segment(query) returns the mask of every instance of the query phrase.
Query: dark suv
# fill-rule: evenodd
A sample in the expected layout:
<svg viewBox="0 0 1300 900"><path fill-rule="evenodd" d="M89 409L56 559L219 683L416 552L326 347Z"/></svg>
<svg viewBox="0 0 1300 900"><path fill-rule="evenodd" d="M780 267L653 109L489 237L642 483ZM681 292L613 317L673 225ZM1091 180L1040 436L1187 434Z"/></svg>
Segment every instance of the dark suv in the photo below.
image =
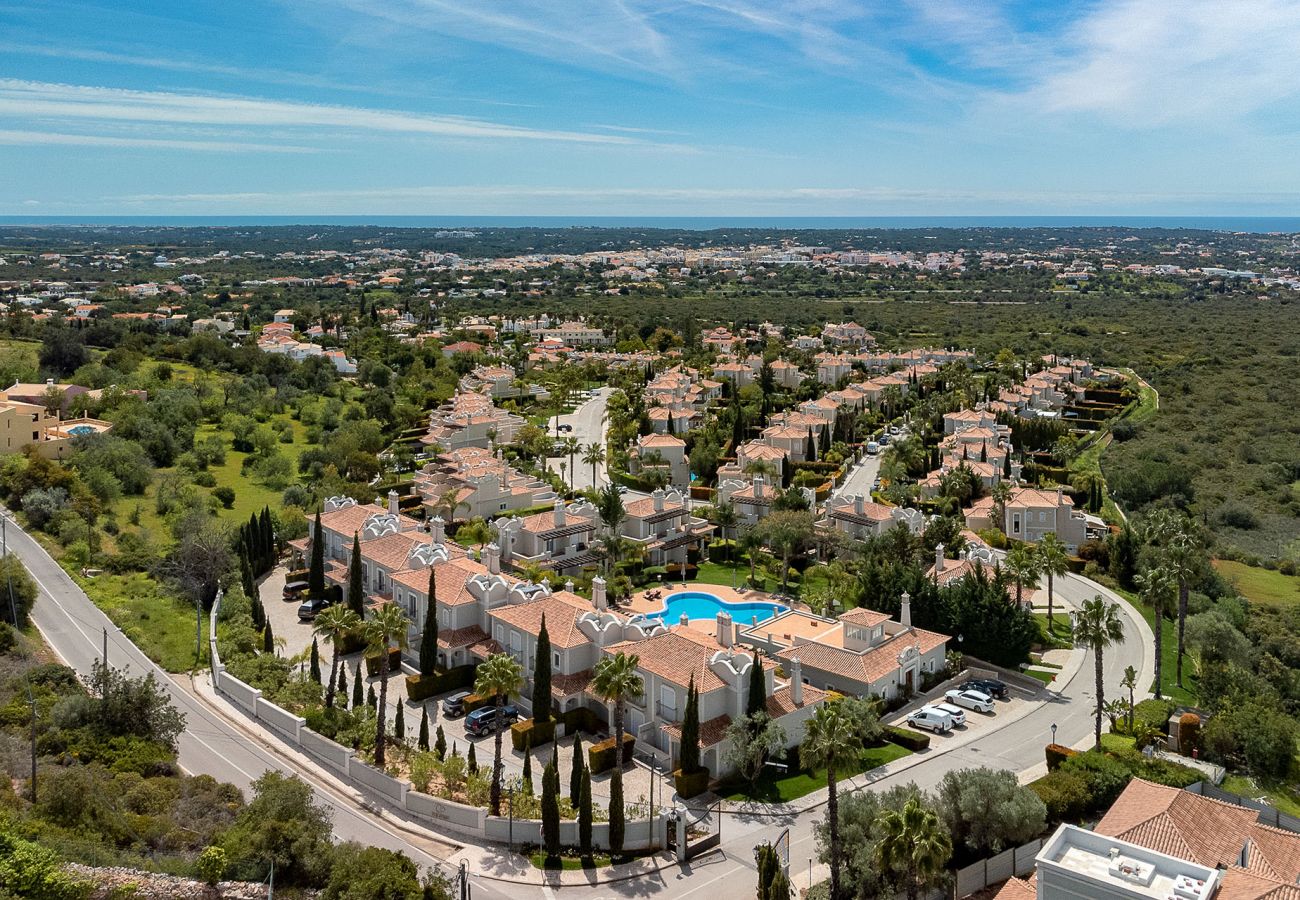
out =
<svg viewBox="0 0 1300 900"><path fill-rule="evenodd" d="M971 679L960 685L960 690L975 690L986 694L996 699L1006 701L1009 697L1008 685L997 679Z"/></svg>
<svg viewBox="0 0 1300 900"><path fill-rule="evenodd" d="M499 728L507 727L518 719L518 711L512 704L504 707L484 707L473 711L466 717L465 728L467 735L476 736L488 734Z"/></svg>

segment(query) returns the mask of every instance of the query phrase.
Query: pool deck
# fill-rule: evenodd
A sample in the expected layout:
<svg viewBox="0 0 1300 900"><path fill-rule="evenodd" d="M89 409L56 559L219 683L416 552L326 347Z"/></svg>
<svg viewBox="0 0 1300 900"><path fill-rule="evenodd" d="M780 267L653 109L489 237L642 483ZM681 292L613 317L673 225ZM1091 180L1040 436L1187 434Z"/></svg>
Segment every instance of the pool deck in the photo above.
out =
<svg viewBox="0 0 1300 900"><path fill-rule="evenodd" d="M755 590L741 591L722 585L688 582L683 586L680 582L666 583L634 592L627 603L619 607L623 611L648 614L660 612L673 594L692 593L707 593L726 603L760 602L787 605L788 601L776 601L767 593ZM716 619L697 619L690 621L690 628L715 636ZM659 599L646 599L646 591L662 590ZM737 626L748 627L750 622L736 622ZM675 626L678 622L665 622Z"/></svg>

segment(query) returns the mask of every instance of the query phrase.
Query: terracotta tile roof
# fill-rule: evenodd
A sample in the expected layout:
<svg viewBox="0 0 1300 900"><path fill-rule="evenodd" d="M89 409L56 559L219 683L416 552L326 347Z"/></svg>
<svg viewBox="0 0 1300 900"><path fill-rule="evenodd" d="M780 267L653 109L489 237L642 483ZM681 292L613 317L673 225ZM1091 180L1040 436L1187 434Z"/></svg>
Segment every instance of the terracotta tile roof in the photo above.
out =
<svg viewBox="0 0 1300 900"><path fill-rule="evenodd" d="M702 694L723 687L725 682L709 667L709 660L716 653L726 649L706 633L676 624L667 632L642 640L617 643L604 648L607 654L612 655L621 651L639 656L639 668L675 685L686 688L693 674L696 687ZM773 662L759 659L766 669L772 667ZM736 650L737 655L750 655L741 650Z"/></svg>
<svg viewBox="0 0 1300 900"><path fill-rule="evenodd" d="M388 515L388 510L384 507L373 504L356 504L321 514L321 528L349 537L360 531L369 517L373 515ZM409 531L418 528L420 523L416 520L404 515L399 515L399 531Z"/></svg>
<svg viewBox="0 0 1300 900"><path fill-rule="evenodd" d="M1223 874L1219 889L1215 895L1215 900L1300 900L1300 886L1277 881L1240 868L1230 868Z"/></svg>
<svg viewBox="0 0 1300 900"><path fill-rule="evenodd" d="M838 616L840 621L851 624L869 627L877 625L892 618L887 614L862 607L858 607L842 613Z"/></svg>
<svg viewBox="0 0 1300 900"><path fill-rule="evenodd" d="M411 547L430 543L430 537L427 533L417 532L398 532L365 542L362 552L363 558L389 571L406 569Z"/></svg>
<svg viewBox="0 0 1300 900"><path fill-rule="evenodd" d="M809 642L778 651L778 658L787 663L796 656L804 667L842 676L865 685L872 685L898 668L897 655L902 648L917 643L923 654L946 642L947 636L914 628L909 632L903 632L864 652L860 652L821 643Z"/></svg>
<svg viewBox="0 0 1300 900"><path fill-rule="evenodd" d="M1134 777L1095 828L1097 833L1122 839L1144 847L1211 867L1235 865L1244 845L1255 829L1258 815L1254 809L1235 806L1175 788L1154 784ZM1293 835L1292 842L1300 849L1300 835Z"/></svg>
<svg viewBox="0 0 1300 900"><path fill-rule="evenodd" d="M949 585L978 569L982 569L987 577L992 577L994 573L994 567L980 560L963 559L959 560L945 560L944 568L936 577L933 564L926 572L926 578L935 578L937 584L941 587Z"/></svg>
<svg viewBox="0 0 1300 900"><path fill-rule="evenodd" d="M440 648L453 649L468 647L478 642L488 640L488 634L478 625L470 626L450 631L439 629L437 643Z"/></svg>
<svg viewBox="0 0 1300 900"><path fill-rule="evenodd" d="M559 648L569 648L589 643L589 639L577 626L577 619L584 613L592 610L591 604L576 595L562 591L525 603L502 606L487 612L490 618L536 637L540 634L542 617L545 616L547 630L552 646Z"/></svg>
<svg viewBox="0 0 1300 900"><path fill-rule="evenodd" d="M553 676L551 686L552 696L557 699L562 699L585 691L593 676L593 669L587 669L576 673Z"/></svg>
<svg viewBox="0 0 1300 900"><path fill-rule="evenodd" d="M685 447L684 441L672 435L662 434L650 434L642 437L638 442L640 447Z"/></svg>
<svg viewBox="0 0 1300 900"><path fill-rule="evenodd" d="M465 557L450 560L435 567L435 588L439 605L456 606L477 601L467 588L467 581L477 574L487 574L486 566ZM398 571L393 576L392 581L422 595L428 590L428 569ZM512 584L516 581L508 576L503 576Z"/></svg>
<svg viewBox="0 0 1300 900"><path fill-rule="evenodd" d="M726 730L732 721L730 715L724 714L700 723L700 742L701 748L707 748L717 744L723 739ZM661 726L661 730L679 743L681 739L681 723L669 723Z"/></svg>
<svg viewBox="0 0 1300 900"><path fill-rule="evenodd" d="M1037 891L1032 879L1028 881L1013 877L1006 882L993 898L993 900L1037 900Z"/></svg>
<svg viewBox="0 0 1300 900"><path fill-rule="evenodd" d="M806 683L803 687L802 704L796 705L793 701L789 684L779 688L768 697L766 707L769 716L776 719L794 712L799 709L822 702L828 696L827 692Z"/></svg>

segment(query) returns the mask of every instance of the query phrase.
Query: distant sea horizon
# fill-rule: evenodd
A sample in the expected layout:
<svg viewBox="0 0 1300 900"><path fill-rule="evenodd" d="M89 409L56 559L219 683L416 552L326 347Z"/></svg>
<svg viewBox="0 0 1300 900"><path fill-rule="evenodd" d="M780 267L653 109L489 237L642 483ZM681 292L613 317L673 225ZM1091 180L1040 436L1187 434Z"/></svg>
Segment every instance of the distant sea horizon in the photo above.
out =
<svg viewBox="0 0 1300 900"><path fill-rule="evenodd" d="M1300 233L1300 216L1135 216L1069 215L919 216L552 216L462 215L142 215L54 216L0 215L0 226L59 226L212 227L335 226L410 228L636 228L688 230L749 229L835 230L872 228L891 229L1048 228L1125 228L1185 229L1255 233Z"/></svg>

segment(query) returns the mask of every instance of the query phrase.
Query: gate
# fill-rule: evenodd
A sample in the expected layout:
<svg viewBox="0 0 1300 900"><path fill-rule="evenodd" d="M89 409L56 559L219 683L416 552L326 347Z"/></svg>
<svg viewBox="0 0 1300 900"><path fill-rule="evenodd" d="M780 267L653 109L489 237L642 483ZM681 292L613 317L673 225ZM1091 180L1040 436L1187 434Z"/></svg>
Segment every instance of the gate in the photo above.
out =
<svg viewBox="0 0 1300 900"><path fill-rule="evenodd" d="M721 800L693 822L689 822L686 830L687 838L686 858L689 860L719 847L721 842Z"/></svg>

